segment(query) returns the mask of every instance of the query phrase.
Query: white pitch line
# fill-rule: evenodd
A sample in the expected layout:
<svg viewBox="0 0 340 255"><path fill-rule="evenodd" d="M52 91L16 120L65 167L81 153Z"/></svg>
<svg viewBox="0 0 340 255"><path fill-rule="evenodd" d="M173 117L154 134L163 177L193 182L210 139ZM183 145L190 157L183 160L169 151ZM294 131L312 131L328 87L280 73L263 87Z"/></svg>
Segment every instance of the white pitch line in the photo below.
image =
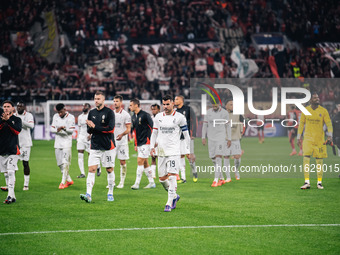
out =
<svg viewBox="0 0 340 255"><path fill-rule="evenodd" d="M282 224L280 225L235 225L213 226L184 226L162 227L138 228L126 228L104 229L98 229L76 230L70 230L48 231L22 232L0 233L0 236L17 235L45 234L64 233L71 233L94 232L103 232L126 231L134 231L157 230L163 230L198 229L203 229L226 228L264 228L287 227L340 227L340 224Z"/></svg>

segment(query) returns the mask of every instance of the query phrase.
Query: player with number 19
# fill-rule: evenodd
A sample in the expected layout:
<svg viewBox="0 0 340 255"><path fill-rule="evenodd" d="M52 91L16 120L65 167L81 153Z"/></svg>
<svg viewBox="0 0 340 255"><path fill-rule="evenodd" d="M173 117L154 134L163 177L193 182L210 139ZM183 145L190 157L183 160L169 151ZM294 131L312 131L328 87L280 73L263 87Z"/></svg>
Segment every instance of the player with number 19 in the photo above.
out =
<svg viewBox="0 0 340 255"><path fill-rule="evenodd" d="M168 191L168 199L164 211L169 212L177 207L176 205L180 197L177 193L177 187L176 174L178 174L180 166L180 157L181 153L180 146L180 137L182 132L188 147L190 144L190 137L185 116L179 113L174 110L174 102L171 96L165 95L162 100L164 111L156 115L154 122L153 132L151 138L151 155L153 156L155 152L155 143L158 143L157 149L158 155L158 171L159 179L165 190ZM190 153L189 158L190 160Z"/></svg>

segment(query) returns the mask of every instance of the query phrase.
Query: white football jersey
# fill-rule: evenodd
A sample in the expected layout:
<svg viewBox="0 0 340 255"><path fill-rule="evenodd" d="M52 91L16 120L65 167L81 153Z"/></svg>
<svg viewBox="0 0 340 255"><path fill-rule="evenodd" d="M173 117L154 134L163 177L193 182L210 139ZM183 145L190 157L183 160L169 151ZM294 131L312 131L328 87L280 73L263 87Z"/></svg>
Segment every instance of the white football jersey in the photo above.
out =
<svg viewBox="0 0 340 255"><path fill-rule="evenodd" d="M89 134L87 132L87 126L86 121L88 117L88 113L83 113L78 116L78 124L79 128L78 135L78 139L76 139L80 141L83 140L87 141L87 138Z"/></svg>
<svg viewBox="0 0 340 255"><path fill-rule="evenodd" d="M52 125L51 126L51 131L56 134L55 135L55 141L54 148L71 148L72 146L72 134L75 129L75 117L71 114L67 112L63 118L62 118L56 113L53 117ZM67 131L63 130L57 133L57 129L62 126L65 126L66 130Z"/></svg>
<svg viewBox="0 0 340 255"><path fill-rule="evenodd" d="M120 141L117 141L116 138L118 135L123 133L126 129L126 124L131 124L131 117L129 113L123 109L121 109L118 113L115 111L114 110L115 118L115 126L114 133L116 145L127 145L128 143L128 135L124 135Z"/></svg>
<svg viewBox="0 0 340 255"><path fill-rule="evenodd" d="M224 109L220 107L217 111L214 111L211 107L207 112L207 113L204 117L204 122L207 123L207 137L209 141L218 142L216 141L226 140L226 136L227 132L226 127L224 120L229 122L229 116L228 112ZM215 121L215 125L214 127L214 123Z"/></svg>
<svg viewBox="0 0 340 255"><path fill-rule="evenodd" d="M34 127L34 119L32 114L26 111L24 111L23 114L19 114L17 111L14 115L22 119L22 129L18 136L19 142L19 146L22 147L31 147L32 145L31 129L35 128Z"/></svg>
<svg viewBox="0 0 340 255"><path fill-rule="evenodd" d="M187 122L185 116L175 111L170 115L166 115L164 112L158 113L154 119L154 124L153 129L158 130L158 134L157 139L158 146L156 148L159 156L174 156L181 155L180 146L180 137L182 132L181 127L187 126Z"/></svg>

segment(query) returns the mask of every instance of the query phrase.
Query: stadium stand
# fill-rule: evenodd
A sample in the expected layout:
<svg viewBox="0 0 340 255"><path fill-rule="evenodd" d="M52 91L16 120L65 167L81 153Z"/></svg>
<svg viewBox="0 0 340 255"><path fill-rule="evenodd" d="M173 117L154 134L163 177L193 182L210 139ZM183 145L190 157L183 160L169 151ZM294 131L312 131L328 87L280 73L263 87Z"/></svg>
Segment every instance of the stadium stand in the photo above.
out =
<svg viewBox="0 0 340 255"><path fill-rule="evenodd" d="M337 42L340 28L338 3L333 0L316 0L311 3L302 0L272 1L257 0L237 1L184 1L123 1L98 0L70 1L19 0L4 2L0 8L0 54L9 60L9 65L2 64L0 100L6 99L31 101L92 99L93 91L100 89L105 90L108 95L122 94L125 100L136 97L146 99L159 99L169 87L171 94L181 94L188 97L189 77L238 77L237 67L230 57L232 49L238 45L245 58L254 60L259 68L255 76L259 78L276 77L272 62L276 63L277 77L286 78L330 78L339 74L338 63L332 56L332 47L339 48L339 44L330 44L326 42ZM60 43L60 49L54 61L49 61L36 51L34 26L40 25L42 29L48 24L41 14L50 11L54 14ZM259 47L262 34L278 35L279 39L286 37L290 44L275 45L271 47ZM340 99L340 87L319 88L321 101ZM258 87L257 93L265 95L266 86ZM263 100L271 100L264 96ZM157 47L144 47L154 45Z"/></svg>

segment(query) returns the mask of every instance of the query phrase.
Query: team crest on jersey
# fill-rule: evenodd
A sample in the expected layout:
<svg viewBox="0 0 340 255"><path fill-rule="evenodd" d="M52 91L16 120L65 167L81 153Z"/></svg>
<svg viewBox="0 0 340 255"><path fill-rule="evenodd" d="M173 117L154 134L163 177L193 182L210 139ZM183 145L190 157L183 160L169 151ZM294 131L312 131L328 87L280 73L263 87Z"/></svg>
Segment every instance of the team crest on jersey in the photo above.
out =
<svg viewBox="0 0 340 255"><path fill-rule="evenodd" d="M102 115L102 123L105 123L105 115Z"/></svg>
<svg viewBox="0 0 340 255"><path fill-rule="evenodd" d="M92 116L93 119L96 119L96 116Z"/></svg>
<svg viewBox="0 0 340 255"><path fill-rule="evenodd" d="M320 117L322 117L322 114L319 114Z"/></svg>
<svg viewBox="0 0 340 255"><path fill-rule="evenodd" d="M176 121L176 118L174 118L173 121L174 125Z"/></svg>

